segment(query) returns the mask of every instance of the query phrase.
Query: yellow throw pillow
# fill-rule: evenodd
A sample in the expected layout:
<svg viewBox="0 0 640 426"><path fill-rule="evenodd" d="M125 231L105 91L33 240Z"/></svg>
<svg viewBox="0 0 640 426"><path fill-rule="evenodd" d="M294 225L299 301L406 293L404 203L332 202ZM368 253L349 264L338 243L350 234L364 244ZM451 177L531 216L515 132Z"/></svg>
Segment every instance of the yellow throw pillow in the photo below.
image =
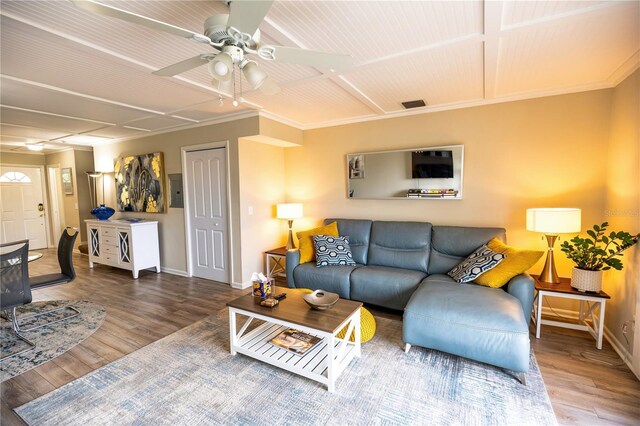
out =
<svg viewBox="0 0 640 426"><path fill-rule="evenodd" d="M487 247L496 252L505 254L506 258L494 268L482 274L474 280L475 283L494 288L498 288L508 283L510 279L530 269L540 258L543 254L543 251L523 250L508 246L499 240L495 238L487 242Z"/></svg>
<svg viewBox="0 0 640 426"><path fill-rule="evenodd" d="M322 235L338 237L339 236L337 222L333 222L327 225L296 233L299 243L300 263L306 263L315 260L315 250L312 237L316 235Z"/></svg>

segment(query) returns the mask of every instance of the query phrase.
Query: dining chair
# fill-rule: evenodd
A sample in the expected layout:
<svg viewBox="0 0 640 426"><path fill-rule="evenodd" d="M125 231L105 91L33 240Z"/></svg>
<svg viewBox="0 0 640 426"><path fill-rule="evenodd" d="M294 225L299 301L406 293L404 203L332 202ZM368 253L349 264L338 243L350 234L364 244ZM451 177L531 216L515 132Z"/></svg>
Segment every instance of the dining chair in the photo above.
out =
<svg viewBox="0 0 640 426"><path fill-rule="evenodd" d="M5 317L11 320L12 329L19 339L28 344L28 348L9 354L2 353L0 359L5 359L19 354L34 348L35 344L30 341L21 334L21 330L19 326L16 314L16 308L23 305L28 304L32 301L32 295L28 272L28 256L29 240L22 240L20 241L0 244L0 252L9 247L13 247L18 246L18 248L4 253L0 253L0 308L3 312Z"/></svg>
<svg viewBox="0 0 640 426"><path fill-rule="evenodd" d="M73 264L73 259L72 255L75 241L78 236L78 230L71 227L66 227L63 231L58 244L58 249L57 253L60 272L29 277L31 290L37 290L45 287L72 282L76 277L76 273ZM25 331L30 331L44 326L49 325L78 316L81 312L72 306L65 306L57 308L50 309L27 316L20 316L22 321L51 314L63 310L68 310L72 312L59 318L49 321L45 321L39 325L22 329ZM69 231L74 231L72 235Z"/></svg>

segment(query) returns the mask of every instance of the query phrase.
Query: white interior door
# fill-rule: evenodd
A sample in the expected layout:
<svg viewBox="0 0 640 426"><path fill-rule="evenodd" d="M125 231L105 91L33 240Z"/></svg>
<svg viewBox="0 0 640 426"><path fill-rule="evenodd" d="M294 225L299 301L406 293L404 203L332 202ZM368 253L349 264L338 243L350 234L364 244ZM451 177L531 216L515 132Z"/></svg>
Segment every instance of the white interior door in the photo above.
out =
<svg viewBox="0 0 640 426"><path fill-rule="evenodd" d="M204 150L185 152L186 172L186 197L188 205L188 220L192 275L229 284L228 233L226 148L216 148Z"/></svg>
<svg viewBox="0 0 640 426"><path fill-rule="evenodd" d="M42 181L42 172L40 167L16 167L2 165L0 169L0 241L7 242L28 239L30 248L37 249L47 247L47 239L45 222L44 197Z"/></svg>

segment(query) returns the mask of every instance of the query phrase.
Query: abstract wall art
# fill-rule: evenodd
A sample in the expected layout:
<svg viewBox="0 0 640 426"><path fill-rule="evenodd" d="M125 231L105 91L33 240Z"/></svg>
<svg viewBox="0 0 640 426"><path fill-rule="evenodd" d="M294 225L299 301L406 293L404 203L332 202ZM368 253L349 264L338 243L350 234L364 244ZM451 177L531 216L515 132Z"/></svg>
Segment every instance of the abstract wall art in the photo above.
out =
<svg viewBox="0 0 640 426"><path fill-rule="evenodd" d="M158 213L165 213L164 166L162 153L151 153L142 155L124 156L116 159L114 168L117 202L119 211Z"/></svg>

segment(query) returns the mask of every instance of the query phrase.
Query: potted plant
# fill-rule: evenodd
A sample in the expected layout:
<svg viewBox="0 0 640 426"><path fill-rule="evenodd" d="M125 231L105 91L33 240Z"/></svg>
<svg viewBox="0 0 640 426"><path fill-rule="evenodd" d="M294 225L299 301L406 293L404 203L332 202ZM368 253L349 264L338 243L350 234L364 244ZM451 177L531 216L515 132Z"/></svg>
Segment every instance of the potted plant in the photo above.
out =
<svg viewBox="0 0 640 426"><path fill-rule="evenodd" d="M624 231L606 233L608 222L599 225L594 225L592 230L586 231L589 237L583 238L577 236L561 245L561 249L576 265L572 271L572 286L580 291L601 292L602 271L612 269L621 270L623 266L621 259L623 251L636 244L640 238L640 234L634 235Z"/></svg>

